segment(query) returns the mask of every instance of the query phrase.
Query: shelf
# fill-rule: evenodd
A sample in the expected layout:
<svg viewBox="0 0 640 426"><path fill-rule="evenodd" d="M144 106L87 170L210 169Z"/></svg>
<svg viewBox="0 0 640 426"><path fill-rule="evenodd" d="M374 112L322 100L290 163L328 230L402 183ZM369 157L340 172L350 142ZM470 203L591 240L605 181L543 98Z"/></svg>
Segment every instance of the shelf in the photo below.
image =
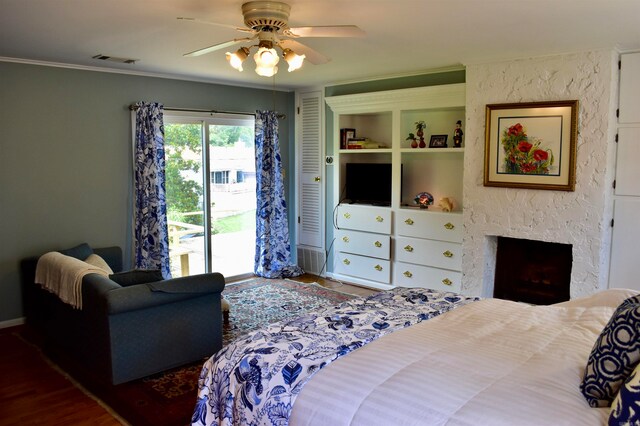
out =
<svg viewBox="0 0 640 426"><path fill-rule="evenodd" d="M442 208L438 207L435 205L430 206L428 209L423 209L418 206L408 205L401 205L399 209L402 210L407 210L414 211L422 213L427 213L431 212L444 213L460 214L463 212L460 210L455 210L448 212L443 211Z"/></svg>
<svg viewBox="0 0 640 426"><path fill-rule="evenodd" d="M375 149L340 149L338 152L342 154L351 153L361 154L372 153L391 153L393 149L387 148L379 148Z"/></svg>
<svg viewBox="0 0 640 426"><path fill-rule="evenodd" d="M464 154L464 147L460 148L430 148L426 147L424 148L404 148L400 149L400 153L405 153L418 154L422 153L435 154L451 153Z"/></svg>

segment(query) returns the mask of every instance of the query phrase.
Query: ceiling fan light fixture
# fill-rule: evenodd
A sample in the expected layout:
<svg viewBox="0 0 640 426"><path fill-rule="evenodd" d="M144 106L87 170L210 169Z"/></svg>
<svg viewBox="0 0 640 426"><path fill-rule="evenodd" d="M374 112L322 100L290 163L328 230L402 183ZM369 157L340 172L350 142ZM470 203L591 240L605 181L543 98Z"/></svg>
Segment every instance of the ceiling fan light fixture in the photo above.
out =
<svg viewBox="0 0 640 426"><path fill-rule="evenodd" d="M226 58L232 67L236 69L241 72L243 71L242 64L247 58L250 52L248 48L244 47L240 47L235 53L226 52Z"/></svg>
<svg viewBox="0 0 640 426"><path fill-rule="evenodd" d="M267 47L261 46L258 50L254 55L254 59L258 67L275 67L279 61L279 57L275 49L271 47Z"/></svg>
<svg viewBox="0 0 640 426"><path fill-rule="evenodd" d="M277 73L278 70L277 65L280 59L278 54L270 41L261 41L258 50L253 56L256 64L256 73L261 76L270 77Z"/></svg>
<svg viewBox="0 0 640 426"><path fill-rule="evenodd" d="M288 22L291 8L287 3L271 0L256 0L242 4L242 13L244 20L245 28L236 27L232 25L209 22L210 24L233 28L250 35L244 38L238 38L219 43L184 54L185 57L194 57L221 50L239 43L252 42L257 39L259 44L238 49L235 53L226 52L226 59L234 69L242 71L242 65L255 46L259 50L253 55L256 63L256 73L262 76L274 76L278 70L277 66L281 55L288 64L288 71L292 72L301 68L305 60L315 65L327 63L330 59L294 39L305 37L361 37L365 35L361 29L353 25L290 27ZM177 18L197 22L207 22L191 18ZM307 54L297 54L290 47Z"/></svg>
<svg viewBox="0 0 640 426"><path fill-rule="evenodd" d="M294 52L288 48L283 49L283 56L285 60L289 65L288 72L294 71L300 68L303 64L304 60L306 56L304 55L299 55Z"/></svg>
<svg viewBox="0 0 640 426"><path fill-rule="evenodd" d="M255 72L259 75L262 76L266 77L270 77L276 74L278 70L278 66L270 67L264 67L256 66Z"/></svg>

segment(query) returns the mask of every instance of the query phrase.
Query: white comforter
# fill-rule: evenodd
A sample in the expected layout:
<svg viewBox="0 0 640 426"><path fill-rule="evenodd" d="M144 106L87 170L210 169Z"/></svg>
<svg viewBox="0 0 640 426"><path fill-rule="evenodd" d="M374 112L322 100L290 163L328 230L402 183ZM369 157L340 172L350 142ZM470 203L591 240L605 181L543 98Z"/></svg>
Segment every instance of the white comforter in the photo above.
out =
<svg viewBox="0 0 640 426"><path fill-rule="evenodd" d="M316 374L305 386L293 407L289 425L367 425L601 425L606 423L608 408L590 408L580 393L579 386L589 354L596 339L618 304L637 292L619 289L606 291L590 297L552 306L533 306L496 299L488 299L463 306L440 316L386 336L334 362Z"/></svg>

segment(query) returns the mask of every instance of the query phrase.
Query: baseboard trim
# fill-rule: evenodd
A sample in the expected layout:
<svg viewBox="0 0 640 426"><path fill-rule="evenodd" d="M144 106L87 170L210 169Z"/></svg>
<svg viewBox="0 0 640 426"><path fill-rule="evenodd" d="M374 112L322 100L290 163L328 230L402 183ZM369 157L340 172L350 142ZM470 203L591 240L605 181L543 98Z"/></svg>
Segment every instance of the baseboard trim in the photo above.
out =
<svg viewBox="0 0 640 426"><path fill-rule="evenodd" d="M25 317L20 317L22 318L18 318L10 320L0 322L0 329L12 327L20 325L23 325L25 322Z"/></svg>

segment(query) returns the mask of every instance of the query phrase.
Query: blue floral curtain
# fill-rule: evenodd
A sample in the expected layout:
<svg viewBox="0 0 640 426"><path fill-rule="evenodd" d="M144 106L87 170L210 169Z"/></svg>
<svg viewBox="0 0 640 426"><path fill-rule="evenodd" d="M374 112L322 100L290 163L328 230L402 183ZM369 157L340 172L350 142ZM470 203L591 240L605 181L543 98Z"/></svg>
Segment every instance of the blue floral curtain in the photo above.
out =
<svg viewBox="0 0 640 426"><path fill-rule="evenodd" d="M170 278L169 249L165 184L165 164L163 110L163 105L158 103L137 102L134 152L134 260L136 269L161 269L164 278Z"/></svg>
<svg viewBox="0 0 640 426"><path fill-rule="evenodd" d="M278 135L278 123L277 114L272 111L256 111L255 130L256 171L257 179L256 187L257 195L256 228L256 247L254 273L259 276L270 278L294 277L302 274L303 270L296 265L291 264L290 242L289 238L287 214Z"/></svg>

